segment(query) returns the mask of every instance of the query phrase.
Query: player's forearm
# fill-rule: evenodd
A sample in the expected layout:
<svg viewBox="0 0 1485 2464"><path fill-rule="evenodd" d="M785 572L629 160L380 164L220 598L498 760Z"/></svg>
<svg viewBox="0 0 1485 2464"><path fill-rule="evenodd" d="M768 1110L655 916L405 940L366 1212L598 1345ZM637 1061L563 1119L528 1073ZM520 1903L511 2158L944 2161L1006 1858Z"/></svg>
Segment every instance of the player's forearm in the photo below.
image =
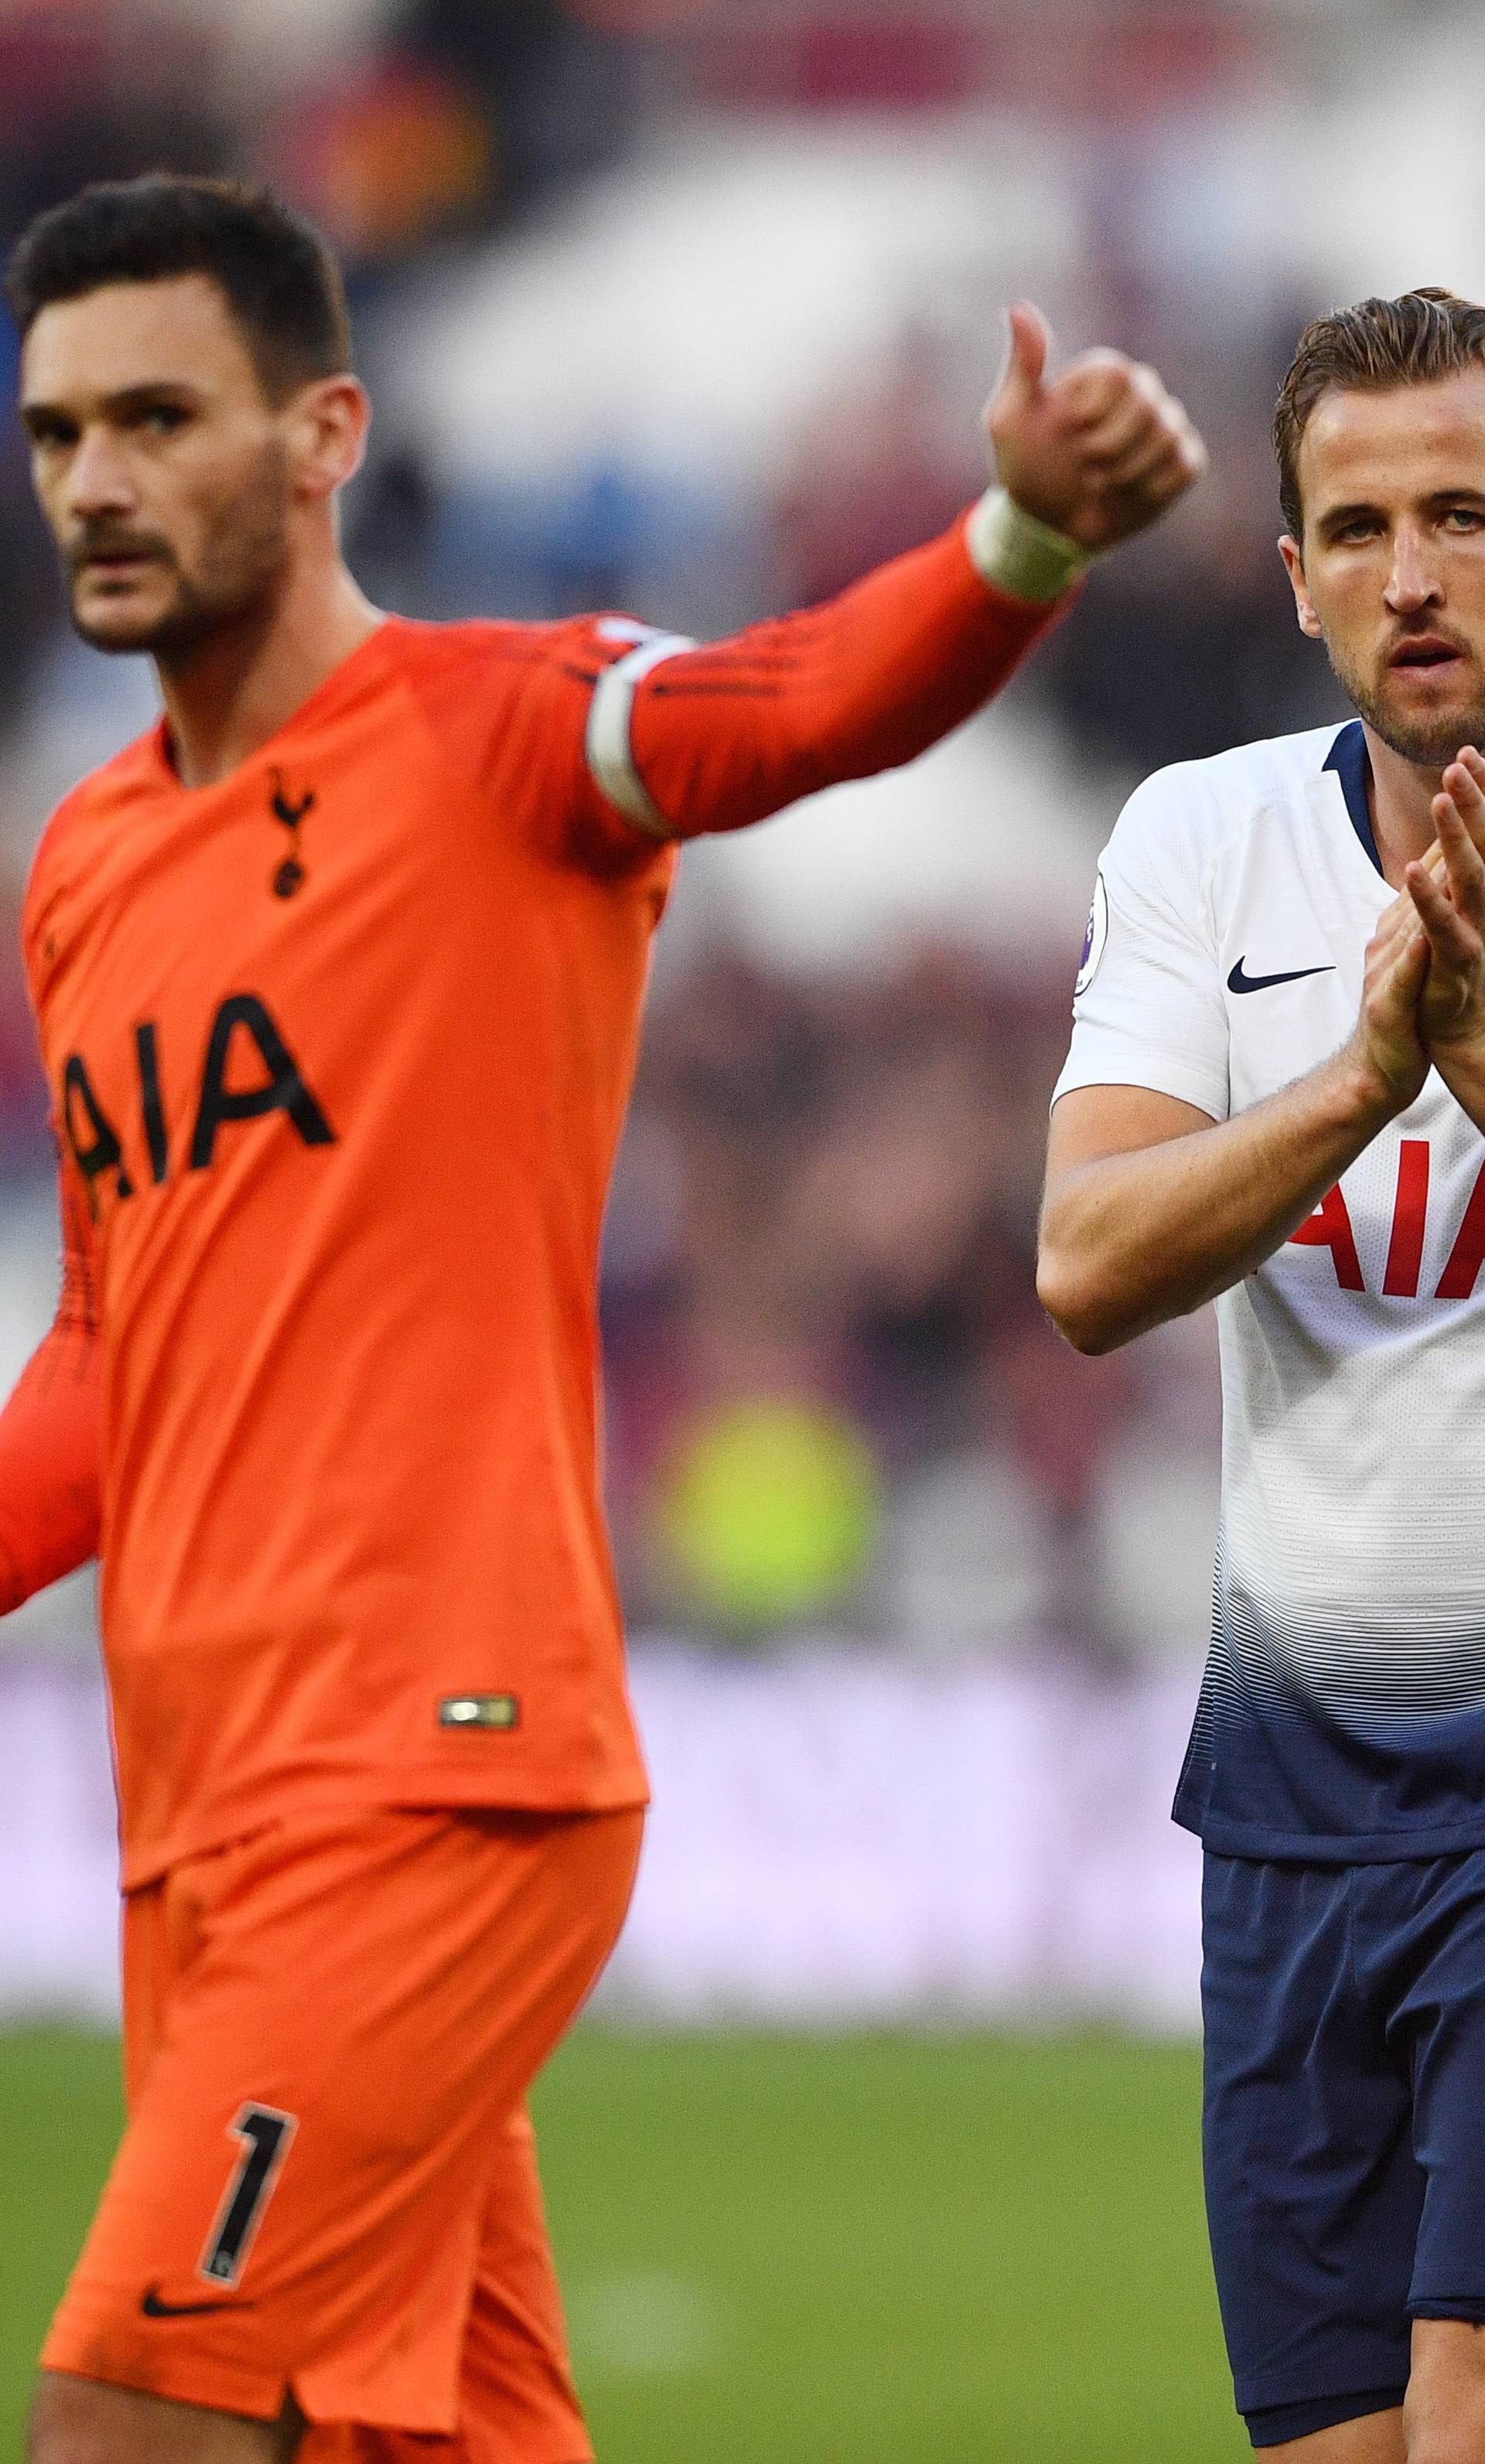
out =
<svg viewBox="0 0 1485 2464"><path fill-rule="evenodd" d="M828 605L757 627L728 641L670 657L637 687L629 729L633 762L655 812L675 835L690 836L745 826L823 787L904 764L964 722L999 690L1066 605L1077 561L1051 534L1016 516L995 493L939 540L879 568Z"/></svg>
<svg viewBox="0 0 1485 2464"><path fill-rule="evenodd" d="M1091 1354L1110 1352L1159 1324L1192 1311L1243 1279L1283 1243L1402 1105L1346 1052L1229 1122L1077 1167L1048 1189L1040 1235L1037 1287L1045 1307L1075 1348Z"/></svg>
<svg viewBox="0 0 1485 2464"><path fill-rule="evenodd" d="M39 1346L0 1415L0 1613L9 1613L36 1592L81 1566L97 1553L100 1521L101 1347L98 1334L78 1324L59 1323Z"/></svg>

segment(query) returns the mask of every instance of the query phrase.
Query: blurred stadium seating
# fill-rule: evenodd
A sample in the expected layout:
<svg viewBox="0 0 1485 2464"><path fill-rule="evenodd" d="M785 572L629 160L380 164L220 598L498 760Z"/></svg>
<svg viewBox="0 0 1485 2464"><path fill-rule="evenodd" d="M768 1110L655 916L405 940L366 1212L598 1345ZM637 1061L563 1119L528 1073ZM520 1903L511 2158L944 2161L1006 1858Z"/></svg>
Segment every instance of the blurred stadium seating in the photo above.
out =
<svg viewBox="0 0 1485 2464"><path fill-rule="evenodd" d="M1190 2049L899 2032L1194 2027L1196 1850L1165 1818L1204 1644L1218 1444L1214 1343L1203 1318L1098 1363L1064 1352L1035 1307L1031 1271L1042 1143L1096 852L1129 785L1149 768L1338 712L1320 656L1297 635L1277 561L1268 408L1297 325L1327 301L1434 280L1485 293L1485 156L1456 147L1438 175L1438 101L1478 80L1485 28L1464 0L0 0L0 243L85 179L166 165L269 177L320 218L346 257L376 438L346 514L353 563L374 596L412 615L547 615L609 605L701 636L823 595L949 519L984 480L976 424L1012 296L1042 300L1067 348L1110 340L1160 363L1212 444L1212 477L1166 526L1091 578L1082 605L995 709L908 774L839 791L743 839L689 849L659 952L640 1083L610 1215L604 1276L610 1498L658 1799L637 1903L601 2008L541 2088L554 2215L582 2376L607 2457L717 2464L763 2445L779 2457L1169 2460L1236 2452L1200 2240ZM150 677L70 639L14 426L0 426L0 1380L15 1372L51 1313L55 1278L50 1148L12 928L32 847L55 796L152 717ZM0 1634L0 2018L109 2022L115 2006L114 1849L106 1735L87 1575L29 1607ZM32 2357L116 2129L111 2061L81 2035L0 2028L0 2437L20 2415ZM0 312L0 382L16 347Z"/></svg>
<svg viewBox="0 0 1485 2464"><path fill-rule="evenodd" d="M1038 296L1069 345L1109 338L1160 362L1212 440L1212 481L1156 537L1093 577L1082 607L1001 705L911 774L837 793L742 842L691 850L662 943L640 1088L611 1210L605 1274L610 1494L666 1798L710 1819L686 1760L748 1687L759 1732L823 1719L821 1758L864 1756L886 1695L914 1735L944 1700L1038 1705L1047 1785L1096 1738L1106 1790L1156 1821L1202 1646L1217 1444L1213 1350L1204 1322L1170 1330L1111 1362L1076 1363L1047 1331L1030 1283L1041 1137L1095 851L1127 785L1150 765L1320 718L1339 707L1319 658L1295 632L1277 562L1265 422L1276 374L1301 317L1328 297L1430 278L1480 289L1482 171L1466 164L1422 206L1376 127L1419 131L1440 77L1466 78L1485 39L1469 11L1375 6L1171 5L1109 11L1065 0L0 0L0 237L87 176L167 164L271 176L322 218L346 256L378 419L375 452L348 511L354 561L370 588L409 612L549 614L607 603L702 634L818 596L948 518L982 481L974 413L993 373L1005 299ZM55 794L149 717L148 676L81 650L66 634L15 432L0 429L0 890L12 917L35 833ZM49 1150L11 934L0 933L0 1369L18 1365L50 1306ZM85 1584L13 1622L2 1700L72 1728L79 1771L98 1751ZM1150 1905L1173 1892L1168 1971L1111 2002L1085 1963L1086 2006L1186 2022L1191 2013L1189 1865L1148 1859ZM643 1938L613 1991L674 2012L707 2008ZM1023 1972L968 2000L983 2011L1078 2006L1078 1992ZM1058 1867L1043 1825L1053 1922L1071 1924L1097 1836ZM0 1939L19 1923L23 1823L0 1821ZM839 1834L818 1825L809 1853L875 1870L843 1784ZM887 2003L924 2010L963 1987L925 1951ZM749 1789L735 1771L720 1833L746 1863ZM838 1981L842 2011L883 2011L869 1967ZM901 1752L892 1786L934 1788L932 1754ZM102 1876L91 1780L77 1816ZM26 2002L18 1932L0 1991Z"/></svg>

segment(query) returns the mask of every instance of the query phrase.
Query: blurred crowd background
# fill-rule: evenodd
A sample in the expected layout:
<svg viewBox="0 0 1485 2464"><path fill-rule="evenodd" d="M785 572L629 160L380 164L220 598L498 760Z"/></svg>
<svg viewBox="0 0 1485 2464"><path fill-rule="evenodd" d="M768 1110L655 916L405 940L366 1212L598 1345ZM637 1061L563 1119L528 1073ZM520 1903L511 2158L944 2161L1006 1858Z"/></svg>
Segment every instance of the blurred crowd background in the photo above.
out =
<svg viewBox="0 0 1485 2464"><path fill-rule="evenodd" d="M86 179L166 166L270 179L317 217L343 253L377 418L371 461L345 508L352 563L384 605L425 617L622 609L699 637L817 599L953 518L986 478L979 421L1014 297L1041 302L1066 352L1108 341L1156 362L1208 437L1212 475L1160 531L1096 571L1071 618L985 717L907 773L831 793L751 834L688 848L659 946L638 1091L610 1209L604 1271L610 1497L656 1799L634 1908L599 2012L709 2036L693 2048L589 2035L570 2117L554 2103L555 2210L579 2361L606 2455L720 2460L758 2431L781 2458L1235 2454L1197 2224L1194 2067L1096 2038L1060 2061L1049 2027L1195 2028L1198 1857L1165 1817L1205 1646L1219 1439L1213 1336L1205 1315L1092 1363L1052 1335L1031 1287L1037 1184L1097 854L1130 786L1155 766L1342 715L1320 653L1298 636L1277 558L1270 408L1299 325L1326 304L1437 280L1485 297L1485 151L1457 135L1485 66L1485 19L1464 0L0 0L0 244ZM0 414L0 1390L46 1326L56 1287L51 1156L13 928L32 847L54 801L154 715L148 670L89 653L70 637L15 429ZM109 2020L117 1993L112 1789L85 1575L0 1631L0 2028L39 2013ZM18 2412L42 2319L93 2188L57 2222L81 2130L77 2050L39 2036L51 2101L7 2111L16 2266L0 2347L0 2411ZM716 2028L1031 2028L1004 2059L882 2036L856 2048L719 2043ZM0 395L16 351L0 311Z"/></svg>
<svg viewBox="0 0 1485 2464"><path fill-rule="evenodd" d="M0 239L86 179L165 165L271 178L321 220L344 254L378 417L373 456L347 510L352 561L373 594L410 614L545 616L604 605L700 635L818 598L947 522L984 483L977 412L996 371L1006 300L1036 297L1068 349L1109 340L1157 363L1209 437L1213 475L1174 520L1094 575L1080 607L995 710L911 774L837 793L737 843L691 849L658 959L640 1088L611 1210L605 1274L610 1488L623 1581L634 1624L754 1654L822 1635L922 1655L1066 1656L1108 1673L1201 1653L1218 1437L1212 1341L1202 1320L1097 1364L1066 1353L1036 1309L1031 1272L1042 1143L1096 853L1129 785L1153 766L1340 715L1321 657L1297 635L1277 560L1268 423L1274 388L1304 317L1337 298L1430 280L1485 285L1478 154L1431 178L1440 94L1471 91L1485 47L1474 13L1446 5L933 0L0 0ZM152 715L149 675L70 640L14 429L0 429L0 885L11 911L51 800ZM10 917L0 919L0 1368L24 1356L50 1306L50 1155Z"/></svg>

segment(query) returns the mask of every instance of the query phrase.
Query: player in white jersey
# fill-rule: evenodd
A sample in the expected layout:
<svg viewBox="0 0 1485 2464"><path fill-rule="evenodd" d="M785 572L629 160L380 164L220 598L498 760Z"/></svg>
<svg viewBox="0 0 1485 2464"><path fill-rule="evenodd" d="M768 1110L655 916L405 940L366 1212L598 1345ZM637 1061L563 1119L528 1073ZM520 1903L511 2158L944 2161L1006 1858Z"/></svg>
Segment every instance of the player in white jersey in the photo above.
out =
<svg viewBox="0 0 1485 2464"><path fill-rule="evenodd" d="M1175 1811L1206 1842L1207 2199L1236 2397L1257 2448L1320 2464L1485 2464L1485 309L1429 290L1318 319L1302 335L1275 419L1287 561L1302 629L1324 642L1360 718L1161 772L1132 797L1101 862L1069 1059L1054 1098L1039 1281L1051 1312L1079 1350L1102 1352L1216 1297L1226 1402L1222 1520L1211 1659Z"/></svg>

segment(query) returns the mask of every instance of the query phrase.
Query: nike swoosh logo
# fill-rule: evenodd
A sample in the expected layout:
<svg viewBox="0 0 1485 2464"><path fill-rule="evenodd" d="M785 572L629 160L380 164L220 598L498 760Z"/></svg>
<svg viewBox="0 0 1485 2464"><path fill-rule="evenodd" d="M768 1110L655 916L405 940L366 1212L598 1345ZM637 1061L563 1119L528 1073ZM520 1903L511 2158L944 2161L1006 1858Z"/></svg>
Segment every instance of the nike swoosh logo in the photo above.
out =
<svg viewBox="0 0 1485 2464"><path fill-rule="evenodd" d="M166 2302L161 2297L157 2285L151 2284L141 2298L140 2308L144 2316L153 2319L170 2319L205 2315L232 2309L247 2308L253 2305L228 2301L215 2301L176 2304Z"/></svg>
<svg viewBox="0 0 1485 2464"><path fill-rule="evenodd" d="M1245 974L1245 960L1241 957L1234 965L1227 979L1229 989L1235 994L1247 994L1298 980L1322 973L1335 971L1334 965L1325 965L1255 977Z"/></svg>

